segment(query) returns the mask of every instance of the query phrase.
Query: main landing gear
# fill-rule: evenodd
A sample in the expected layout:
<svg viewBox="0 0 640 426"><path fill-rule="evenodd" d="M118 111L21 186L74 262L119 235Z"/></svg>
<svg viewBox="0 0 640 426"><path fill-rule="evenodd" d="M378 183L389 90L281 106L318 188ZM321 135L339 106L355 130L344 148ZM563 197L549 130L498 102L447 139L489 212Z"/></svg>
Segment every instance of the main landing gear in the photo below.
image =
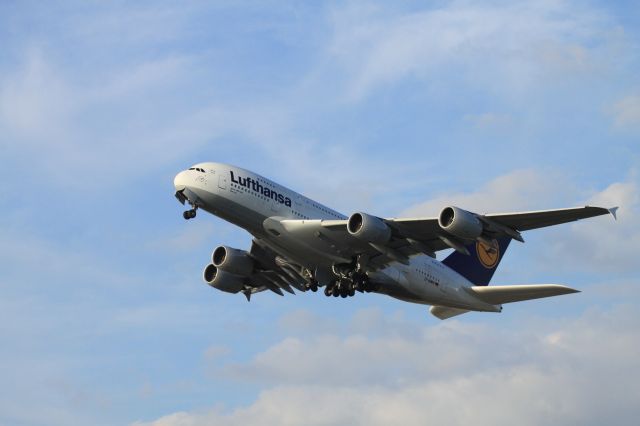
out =
<svg viewBox="0 0 640 426"><path fill-rule="evenodd" d="M362 276L351 280L343 279L335 280L325 287L324 293L327 297L332 296L345 298L354 296L357 291L361 293L366 292L371 292L377 289L375 285L369 281L365 274L361 274Z"/></svg>
<svg viewBox="0 0 640 426"><path fill-rule="evenodd" d="M342 270L339 275L341 277L332 281L325 287L324 292L326 296L340 297L344 298L354 296L357 290L359 293L377 291L377 286L369 280L368 276L364 273L353 270Z"/></svg>
<svg viewBox="0 0 640 426"><path fill-rule="evenodd" d="M331 296L344 298L354 296L356 292L369 292L378 290L378 286L371 282L364 271L364 264L361 258L357 258L350 263L335 264L332 268L334 279L327 284L324 289L324 293L327 297ZM315 273L308 269L301 269L301 276L306 280L305 288L313 292L317 292L320 285Z"/></svg>

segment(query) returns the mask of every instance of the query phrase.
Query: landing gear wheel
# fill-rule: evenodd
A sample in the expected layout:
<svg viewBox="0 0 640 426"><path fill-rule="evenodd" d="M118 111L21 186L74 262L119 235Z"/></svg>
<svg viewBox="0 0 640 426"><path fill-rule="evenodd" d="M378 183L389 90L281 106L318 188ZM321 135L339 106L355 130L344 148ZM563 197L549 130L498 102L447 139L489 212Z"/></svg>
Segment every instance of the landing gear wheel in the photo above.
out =
<svg viewBox="0 0 640 426"><path fill-rule="evenodd" d="M327 285L324 290L324 295L328 297L332 295L332 287L329 285Z"/></svg>
<svg viewBox="0 0 640 426"><path fill-rule="evenodd" d="M340 296L340 297L345 298L349 295L349 291L350 291L347 283L343 282L341 282L339 290Z"/></svg>
<svg viewBox="0 0 640 426"><path fill-rule="evenodd" d="M196 217L196 211L195 209L191 209L184 212L183 211L183 216L185 220L187 220L192 219Z"/></svg>
<svg viewBox="0 0 640 426"><path fill-rule="evenodd" d="M341 289L341 282L339 281L334 281L330 284L331 286L331 288L332 296L337 297L341 296L340 295Z"/></svg>
<svg viewBox="0 0 640 426"><path fill-rule="evenodd" d="M309 286L309 289L313 292L317 292L318 288L318 283L314 281L312 281Z"/></svg>

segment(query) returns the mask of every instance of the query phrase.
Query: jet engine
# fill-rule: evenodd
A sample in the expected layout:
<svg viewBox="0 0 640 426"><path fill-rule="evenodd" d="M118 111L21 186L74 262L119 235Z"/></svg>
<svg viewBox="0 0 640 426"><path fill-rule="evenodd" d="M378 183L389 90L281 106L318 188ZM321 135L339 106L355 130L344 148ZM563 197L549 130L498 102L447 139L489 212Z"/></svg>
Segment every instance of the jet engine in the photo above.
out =
<svg viewBox="0 0 640 426"><path fill-rule="evenodd" d="M391 236L391 230L387 224L381 219L377 217L369 215L365 213L358 212L351 215L348 220L347 227L349 233L355 237L370 243L384 244L384 243L388 242Z"/></svg>
<svg viewBox="0 0 640 426"><path fill-rule="evenodd" d="M461 239L476 239L481 236L483 230L483 226L481 222L474 213L452 206L447 206L440 213L438 220L440 227L449 233Z"/></svg>
<svg viewBox="0 0 640 426"><path fill-rule="evenodd" d="M237 293L244 288L243 277L229 273L219 269L211 263L205 267L203 274L203 279L210 286L222 291L232 293Z"/></svg>
<svg viewBox="0 0 640 426"><path fill-rule="evenodd" d="M212 258L212 263L216 268L229 273L245 277L250 276L254 269L254 261L248 254L246 251L236 249L225 246L219 246L213 251Z"/></svg>

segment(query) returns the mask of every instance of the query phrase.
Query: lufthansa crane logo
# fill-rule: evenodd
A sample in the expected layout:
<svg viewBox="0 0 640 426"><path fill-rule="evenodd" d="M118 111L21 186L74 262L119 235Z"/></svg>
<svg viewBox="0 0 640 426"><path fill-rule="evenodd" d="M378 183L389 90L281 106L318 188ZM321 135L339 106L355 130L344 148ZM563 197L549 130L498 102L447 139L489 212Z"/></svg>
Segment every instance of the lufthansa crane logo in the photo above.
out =
<svg viewBox="0 0 640 426"><path fill-rule="evenodd" d="M476 244L476 249L479 261L486 268L490 269L494 268L497 264L500 257L499 246L497 240L493 239L490 246L484 242L478 241Z"/></svg>

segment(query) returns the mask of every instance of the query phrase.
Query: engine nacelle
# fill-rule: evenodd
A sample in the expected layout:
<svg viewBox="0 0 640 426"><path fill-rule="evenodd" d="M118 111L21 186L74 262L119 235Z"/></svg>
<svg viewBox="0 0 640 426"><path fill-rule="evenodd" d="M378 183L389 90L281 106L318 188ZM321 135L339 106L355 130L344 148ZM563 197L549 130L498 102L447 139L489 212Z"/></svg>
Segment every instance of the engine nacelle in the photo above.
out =
<svg viewBox="0 0 640 426"><path fill-rule="evenodd" d="M448 206L443 209L440 214L438 220L440 227L456 237L464 239L476 239L483 233L483 224L474 213L452 206Z"/></svg>
<svg viewBox="0 0 640 426"><path fill-rule="evenodd" d="M215 267L223 271L233 274L246 277L252 275L254 268L254 261L248 254L246 251L236 249L225 246L219 246L212 252L212 262Z"/></svg>
<svg viewBox="0 0 640 426"><path fill-rule="evenodd" d="M358 212L351 215L348 220L347 227L349 233L359 239L372 243L383 244L389 241L391 234L391 230L387 224L381 219L364 213Z"/></svg>
<svg viewBox="0 0 640 426"><path fill-rule="evenodd" d="M229 273L219 269L211 263L205 267L203 274L203 280L209 285L219 290L231 293L237 293L244 288L243 277Z"/></svg>

